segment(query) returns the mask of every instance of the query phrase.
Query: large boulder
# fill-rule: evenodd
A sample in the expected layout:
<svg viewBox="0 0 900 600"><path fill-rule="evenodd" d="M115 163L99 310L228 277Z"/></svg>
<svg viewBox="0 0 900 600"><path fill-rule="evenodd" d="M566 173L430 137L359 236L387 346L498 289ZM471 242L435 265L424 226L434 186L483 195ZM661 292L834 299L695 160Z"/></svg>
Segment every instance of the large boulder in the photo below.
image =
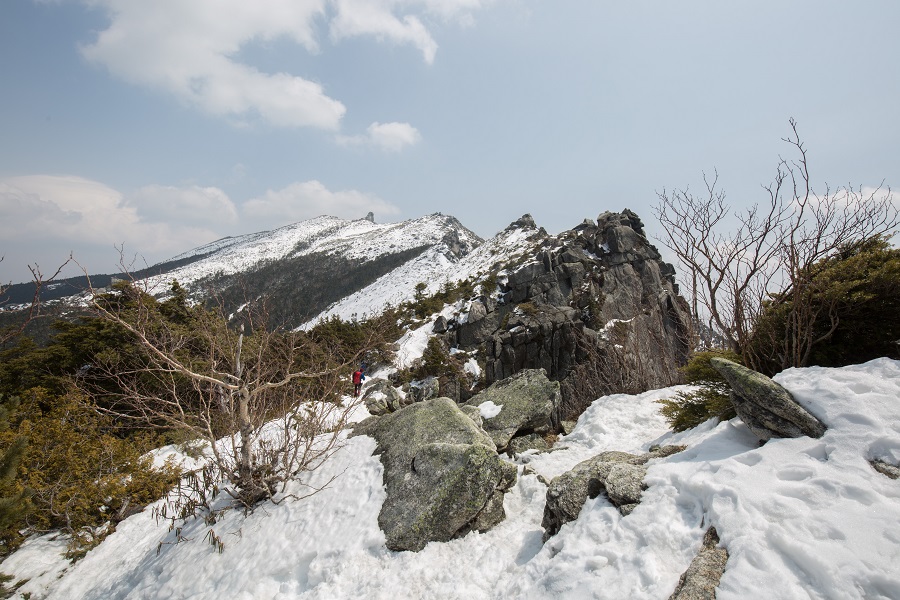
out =
<svg viewBox="0 0 900 600"><path fill-rule="evenodd" d="M499 452L506 451L514 437L535 434L555 433L559 426L558 414L560 399L560 387L558 382L550 381L543 370L524 370L509 378L495 383L469 400L466 405L479 408L483 420L482 427L490 436Z"/></svg>
<svg viewBox="0 0 900 600"><path fill-rule="evenodd" d="M421 550L429 541L447 541L464 535L472 530L486 531L504 519L503 495L516 481L516 467L500 459L492 439L449 398L436 398L414 404L380 418L376 424L367 428L366 433L376 439L384 471L384 479L387 495L378 518L379 525L385 534L387 547L393 550Z"/></svg>
<svg viewBox="0 0 900 600"><path fill-rule="evenodd" d="M726 379L732 390L731 400L738 415L755 435L764 442L772 438L789 438L805 436L820 438L827 428L820 420L798 404L787 390L766 376L734 362L719 357L711 358L710 364Z"/></svg>
<svg viewBox="0 0 900 600"><path fill-rule="evenodd" d="M545 531L544 541L555 535L564 524L577 519L587 499L596 497L605 491L609 500L624 515L628 514L639 504L646 469L645 464L651 459L664 457L683 450L681 446L665 446L657 450L639 455L615 451L607 451L577 464L573 469L554 478L548 487L542 525Z"/></svg>

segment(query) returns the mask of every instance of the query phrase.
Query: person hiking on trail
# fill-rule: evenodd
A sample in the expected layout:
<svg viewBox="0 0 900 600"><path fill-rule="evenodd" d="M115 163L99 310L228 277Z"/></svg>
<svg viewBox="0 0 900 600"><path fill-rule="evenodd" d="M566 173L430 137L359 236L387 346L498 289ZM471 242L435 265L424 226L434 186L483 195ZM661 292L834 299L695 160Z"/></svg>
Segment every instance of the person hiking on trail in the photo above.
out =
<svg viewBox="0 0 900 600"><path fill-rule="evenodd" d="M362 369L359 369L354 372L352 376L352 380L354 387L354 397L358 397L361 389L362 383L365 379L365 375Z"/></svg>

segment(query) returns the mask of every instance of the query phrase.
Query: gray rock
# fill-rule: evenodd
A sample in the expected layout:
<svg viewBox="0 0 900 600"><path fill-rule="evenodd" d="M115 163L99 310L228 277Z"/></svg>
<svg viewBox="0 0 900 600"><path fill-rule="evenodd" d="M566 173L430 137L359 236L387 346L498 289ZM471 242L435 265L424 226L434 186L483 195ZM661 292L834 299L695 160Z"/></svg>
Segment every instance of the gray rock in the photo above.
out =
<svg viewBox="0 0 900 600"><path fill-rule="evenodd" d="M449 328L448 322L447 318L442 315L436 319L432 329L433 333L440 334L447 332Z"/></svg>
<svg viewBox="0 0 900 600"><path fill-rule="evenodd" d="M548 380L543 370L525 370L507 379L495 383L469 400L466 405L478 407L489 401L502 408L496 416L484 418L482 427L488 432L500 452L506 451L511 439L518 434L536 433L540 434L558 431L558 411L560 399L559 383Z"/></svg>
<svg viewBox="0 0 900 600"><path fill-rule="evenodd" d="M363 395L363 400L371 415L381 415L398 410L403 406L403 398L399 392L385 379L375 379L367 386Z"/></svg>
<svg viewBox="0 0 900 600"><path fill-rule="evenodd" d="M463 413L467 416L472 419L475 424L480 428L482 427L483 421L480 410L479 411L478 407L466 405L463 405L459 407Z"/></svg>
<svg viewBox="0 0 900 600"><path fill-rule="evenodd" d="M439 380L435 377L431 376L421 380L410 382L408 395L411 396L412 402L422 402L429 399L438 397L440 391Z"/></svg>
<svg viewBox="0 0 900 600"><path fill-rule="evenodd" d="M550 449L550 445L542 434L532 433L522 436L513 437L510 441L507 448L507 452L513 455L517 455L529 450L545 451Z"/></svg>
<svg viewBox="0 0 900 600"><path fill-rule="evenodd" d="M827 429L821 421L797 403L787 390L766 376L726 359L716 357L711 359L710 363L726 380L732 388L731 400L738 415L753 433L763 441L773 438L789 438L805 436L820 438Z"/></svg>
<svg viewBox="0 0 900 600"><path fill-rule="evenodd" d="M490 438L449 398L436 398L417 403L380 418L369 434L376 439L384 470L384 479L387 495L378 518L379 525L386 535L386 546L393 550L421 550L429 541L448 541L474 530L485 531L500 522L505 516L502 505L503 494L516 482L516 468L500 459Z"/></svg>
<svg viewBox="0 0 900 600"><path fill-rule="evenodd" d="M718 547L719 538L715 527L710 527L705 534L701 549L688 568L681 576L678 585L668 600L714 600L716 595L715 591L724 572L729 555L726 549Z"/></svg>
<svg viewBox="0 0 900 600"><path fill-rule="evenodd" d="M896 479L900 478L900 467L893 465L882 460L875 459L869 462L875 470L884 475L892 479Z"/></svg>
<svg viewBox="0 0 900 600"><path fill-rule="evenodd" d="M678 296L674 270L661 260L659 252L647 241L640 218L627 209L620 213L607 212L555 237L535 233L533 245L518 264L508 266L508 279L500 286L501 298L495 308L476 301L471 304L466 322L446 333L452 346L468 351L479 350L485 358L484 377L488 385L527 369L544 369L551 380L560 381L564 416L574 418L597 397L608 393L640 391L676 383L679 368L687 360L690 323L690 313L686 302ZM614 319L621 321L626 332L619 340L596 334ZM509 313L515 306L528 304L528 314Z"/></svg>
<svg viewBox="0 0 900 600"><path fill-rule="evenodd" d="M542 525L545 531L544 541L555 535L564 524L577 519L587 499L596 497L605 491L611 503L616 506L623 515L629 514L639 503L646 471L645 464L651 459L664 457L683 450L683 446L665 446L657 450L640 455L611 451L601 453L576 465L573 469L554 478L548 487Z"/></svg>
<svg viewBox="0 0 900 600"><path fill-rule="evenodd" d="M641 494L644 488L643 483L647 470L645 466L626 463L619 463L612 466L607 475L604 482L607 494L611 502L617 506L635 504L639 503Z"/></svg>

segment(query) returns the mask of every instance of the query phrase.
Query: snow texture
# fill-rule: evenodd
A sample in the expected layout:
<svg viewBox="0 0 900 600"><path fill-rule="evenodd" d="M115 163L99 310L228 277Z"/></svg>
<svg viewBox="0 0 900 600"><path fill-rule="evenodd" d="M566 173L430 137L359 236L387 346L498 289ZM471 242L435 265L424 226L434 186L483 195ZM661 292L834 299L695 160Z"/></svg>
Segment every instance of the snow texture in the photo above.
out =
<svg viewBox="0 0 900 600"><path fill-rule="evenodd" d="M685 452L650 462L641 504L625 518L602 495L586 502L579 517L542 546L540 525L547 488L520 463L518 481L504 501L507 519L488 533L474 533L447 543L430 543L419 553L387 551L376 520L385 496L380 463L371 437L354 437L304 484L316 485L338 476L329 487L305 500L264 505L249 515L230 510L212 529L226 546L220 555L204 538L211 529L200 521L187 522L181 534L190 540L175 544L173 534L154 520L149 509L122 522L115 532L77 564L68 567L59 557L59 541L36 537L0 566L18 580L28 578L16 597L64 599L273 600L359 598L392 600L426 598L474 599L551 598L667 599L700 546L705 530L713 524L730 556L716 596L720 600L755 598L790 599L900 598L900 484L873 470L868 461L878 458L896 464L900 456L900 361L882 359L839 369L791 369L774 378L830 427L822 438L774 439L762 446L739 419L721 423L713 421L674 435L658 412L656 400L673 395L679 388L600 398L581 416L573 433L559 439L553 452L520 456L534 472L550 479L603 450L645 451L653 444L686 444Z"/></svg>

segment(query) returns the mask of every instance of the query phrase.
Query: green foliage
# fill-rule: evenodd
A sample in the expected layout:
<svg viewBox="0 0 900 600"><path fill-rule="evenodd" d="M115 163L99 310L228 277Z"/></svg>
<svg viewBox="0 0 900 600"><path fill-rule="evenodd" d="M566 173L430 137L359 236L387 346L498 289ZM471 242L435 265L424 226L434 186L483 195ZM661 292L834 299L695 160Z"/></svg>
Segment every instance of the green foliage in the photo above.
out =
<svg viewBox="0 0 900 600"><path fill-rule="evenodd" d="M415 288L414 300L401 305L401 310L412 310L417 318L423 319L441 310L445 304L451 304L463 298L469 297L474 294L475 287L473 282L467 279L458 281L454 283L446 282L439 292L431 296L423 295L428 286L423 282L418 283Z"/></svg>
<svg viewBox="0 0 900 600"><path fill-rule="evenodd" d="M733 352L724 350L715 350L695 353L685 366L681 368L686 383L698 386L696 390L691 392L678 392L673 398L658 400L662 407L660 411L674 431L679 432L695 427L714 417L721 421L730 419L736 416L730 398L730 389L726 381L710 364L710 358L720 357L740 363L740 356Z"/></svg>
<svg viewBox="0 0 900 600"><path fill-rule="evenodd" d="M797 363L803 365L840 366L864 362L881 356L900 357L900 321L897 317L900 312L900 249L890 247L887 240L881 237L875 237L840 249L814 264L790 293L770 299L755 326L752 344L754 353L761 357L762 369L772 373L792 364L791 357L798 357ZM804 329L802 323L812 323Z"/></svg>
<svg viewBox="0 0 900 600"><path fill-rule="evenodd" d="M9 429L0 433L0 448L9 448L25 436L30 442L19 461L17 478L0 482L0 495L8 497L27 492L27 508L5 525L2 532L4 549L13 549L21 540L20 531L33 532L61 530L72 535L71 552L77 553L93 546L114 529L116 523L166 493L178 478L178 470L169 465L159 470L153 468L152 459L144 454L158 441L148 436L123 439L109 433L113 428L111 421L91 410L83 399L73 392L54 399L46 389L34 388L23 394L23 401L11 420Z"/></svg>
<svg viewBox="0 0 900 600"><path fill-rule="evenodd" d="M447 382L453 380L467 388L471 382L464 369L463 361L450 354L440 337L434 336L429 338L421 359L414 362L412 366L393 375L392 379L395 384L401 384L416 380L422 380L428 377L435 377L439 379L442 389Z"/></svg>

